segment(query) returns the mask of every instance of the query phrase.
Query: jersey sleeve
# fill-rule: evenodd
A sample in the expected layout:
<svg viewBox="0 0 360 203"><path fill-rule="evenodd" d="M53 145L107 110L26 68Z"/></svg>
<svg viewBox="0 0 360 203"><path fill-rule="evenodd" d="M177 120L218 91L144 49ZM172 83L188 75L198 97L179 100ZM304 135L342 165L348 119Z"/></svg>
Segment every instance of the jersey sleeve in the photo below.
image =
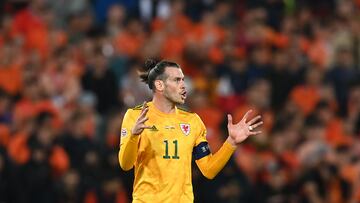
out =
<svg viewBox="0 0 360 203"><path fill-rule="evenodd" d="M196 138L195 145L193 149L193 156L197 165L204 176L210 179L213 179L225 165L228 161L233 153L234 153L235 149L231 144L225 141L221 148L214 154L211 153L206 137L206 128L199 116L199 124L200 128L198 137Z"/></svg>
<svg viewBox="0 0 360 203"><path fill-rule="evenodd" d="M133 109L129 109L125 114L122 124L121 128L121 132L119 156L118 155L120 167L124 170L130 170L134 165L137 155L138 151L139 135L132 135L131 132L136 120Z"/></svg>
<svg viewBox="0 0 360 203"><path fill-rule="evenodd" d="M211 154L211 153L206 136L207 133L206 128L200 117L197 116L197 126L199 129L199 133L195 141L195 146L193 149L193 156L195 160L201 159L202 158Z"/></svg>

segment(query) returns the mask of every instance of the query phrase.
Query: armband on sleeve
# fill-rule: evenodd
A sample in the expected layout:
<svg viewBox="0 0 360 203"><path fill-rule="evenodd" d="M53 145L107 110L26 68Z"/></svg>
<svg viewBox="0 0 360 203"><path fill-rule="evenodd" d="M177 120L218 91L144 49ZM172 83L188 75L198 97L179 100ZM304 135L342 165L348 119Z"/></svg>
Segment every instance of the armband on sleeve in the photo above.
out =
<svg viewBox="0 0 360 203"><path fill-rule="evenodd" d="M210 150L208 143L209 142L201 142L201 143L194 147L193 150L193 156L195 160L201 159L202 158L210 154L211 153Z"/></svg>

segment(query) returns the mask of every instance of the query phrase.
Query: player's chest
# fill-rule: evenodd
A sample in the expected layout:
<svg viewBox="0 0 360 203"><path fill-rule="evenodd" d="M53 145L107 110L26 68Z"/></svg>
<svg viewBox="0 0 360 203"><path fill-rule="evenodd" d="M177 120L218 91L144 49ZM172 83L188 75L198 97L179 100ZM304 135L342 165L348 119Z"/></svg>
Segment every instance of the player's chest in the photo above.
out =
<svg viewBox="0 0 360 203"><path fill-rule="evenodd" d="M140 148L146 151L150 154L153 154L157 157L164 159L180 159L184 156L191 156L192 151L195 140L196 134L197 129L188 122L177 121L169 120L164 120L161 122L153 122L152 123L150 119L147 124L153 128L147 130L145 134L145 138L144 142L141 142Z"/></svg>

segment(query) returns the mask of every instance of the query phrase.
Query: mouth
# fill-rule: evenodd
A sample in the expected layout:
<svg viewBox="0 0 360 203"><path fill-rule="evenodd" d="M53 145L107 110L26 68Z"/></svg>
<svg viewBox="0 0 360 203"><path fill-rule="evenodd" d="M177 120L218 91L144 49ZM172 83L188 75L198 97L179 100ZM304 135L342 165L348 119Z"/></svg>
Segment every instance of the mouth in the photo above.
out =
<svg viewBox="0 0 360 203"><path fill-rule="evenodd" d="M187 92L185 91L181 93L181 97L184 101L185 100Z"/></svg>

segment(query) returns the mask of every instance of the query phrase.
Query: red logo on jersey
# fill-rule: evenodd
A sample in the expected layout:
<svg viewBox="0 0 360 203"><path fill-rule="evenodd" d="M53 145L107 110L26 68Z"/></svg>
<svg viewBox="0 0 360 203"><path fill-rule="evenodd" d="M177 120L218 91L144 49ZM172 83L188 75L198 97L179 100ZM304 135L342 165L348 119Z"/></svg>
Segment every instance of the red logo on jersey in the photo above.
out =
<svg viewBox="0 0 360 203"><path fill-rule="evenodd" d="M180 127L182 131L185 135L189 135L190 131L190 124L180 124Z"/></svg>

